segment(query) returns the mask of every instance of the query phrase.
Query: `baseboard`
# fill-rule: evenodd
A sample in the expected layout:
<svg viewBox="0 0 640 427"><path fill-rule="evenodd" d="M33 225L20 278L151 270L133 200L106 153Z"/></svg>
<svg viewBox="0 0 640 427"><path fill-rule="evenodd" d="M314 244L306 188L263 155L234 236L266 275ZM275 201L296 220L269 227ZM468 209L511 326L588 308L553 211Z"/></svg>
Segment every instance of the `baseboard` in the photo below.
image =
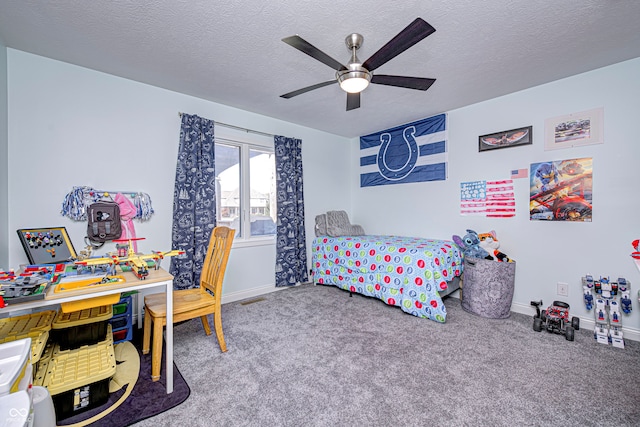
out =
<svg viewBox="0 0 640 427"><path fill-rule="evenodd" d="M535 307L528 305L517 303L513 303L511 307L511 311L522 314L525 314L533 316L535 313ZM623 338L628 339L634 341L640 341L640 330L635 328L625 327L624 324L622 328ZM586 318L580 317L580 329L588 329L593 331L595 327L595 320L592 318ZM624 316L623 319L624 322Z"/></svg>
<svg viewBox="0 0 640 427"><path fill-rule="evenodd" d="M242 300L255 297L277 291L282 290L288 287L275 287L275 284L271 284L265 286L253 288L247 290L223 294L222 297L221 303L224 304Z"/></svg>

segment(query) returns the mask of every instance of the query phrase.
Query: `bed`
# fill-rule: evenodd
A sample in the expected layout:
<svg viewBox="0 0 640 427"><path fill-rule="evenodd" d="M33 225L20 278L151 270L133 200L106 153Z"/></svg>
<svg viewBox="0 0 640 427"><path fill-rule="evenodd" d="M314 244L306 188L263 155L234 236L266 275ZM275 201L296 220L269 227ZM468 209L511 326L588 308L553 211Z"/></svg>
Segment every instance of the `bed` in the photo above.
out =
<svg viewBox="0 0 640 427"><path fill-rule="evenodd" d="M459 289L462 270L462 252L452 241L412 237L369 235L332 237L327 235L315 237L312 247L312 272L314 282L318 284L333 285L347 291L379 299L389 305L398 306L404 311L415 316L425 318L444 323L446 319L446 308L441 298Z"/></svg>

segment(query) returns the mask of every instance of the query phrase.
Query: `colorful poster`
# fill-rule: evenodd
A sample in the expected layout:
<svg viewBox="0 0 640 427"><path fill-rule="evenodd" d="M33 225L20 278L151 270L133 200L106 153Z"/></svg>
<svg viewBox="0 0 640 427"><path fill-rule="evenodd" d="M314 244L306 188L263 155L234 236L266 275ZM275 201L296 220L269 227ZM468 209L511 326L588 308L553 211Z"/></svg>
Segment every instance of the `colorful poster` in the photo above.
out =
<svg viewBox="0 0 640 427"><path fill-rule="evenodd" d="M530 220L567 221L592 222L592 157L558 161L553 161L530 164Z"/></svg>

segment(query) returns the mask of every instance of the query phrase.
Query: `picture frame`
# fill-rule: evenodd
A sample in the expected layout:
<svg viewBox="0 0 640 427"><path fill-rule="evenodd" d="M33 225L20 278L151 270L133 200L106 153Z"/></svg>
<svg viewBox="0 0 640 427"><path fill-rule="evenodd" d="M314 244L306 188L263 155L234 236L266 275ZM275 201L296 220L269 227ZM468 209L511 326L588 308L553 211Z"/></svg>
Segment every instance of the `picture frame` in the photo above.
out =
<svg viewBox="0 0 640 427"><path fill-rule="evenodd" d="M524 127L483 135L478 137L479 151L480 152L503 148L519 146L532 144L533 140L532 131L533 126Z"/></svg>
<svg viewBox="0 0 640 427"><path fill-rule="evenodd" d="M544 147L545 151L597 144L603 143L603 107L594 109L551 118L545 119L545 143Z"/></svg>
<svg viewBox="0 0 640 427"><path fill-rule="evenodd" d="M59 264L69 262L73 260L77 257L75 250L65 227L47 227L41 228L18 229L17 232L30 264Z"/></svg>

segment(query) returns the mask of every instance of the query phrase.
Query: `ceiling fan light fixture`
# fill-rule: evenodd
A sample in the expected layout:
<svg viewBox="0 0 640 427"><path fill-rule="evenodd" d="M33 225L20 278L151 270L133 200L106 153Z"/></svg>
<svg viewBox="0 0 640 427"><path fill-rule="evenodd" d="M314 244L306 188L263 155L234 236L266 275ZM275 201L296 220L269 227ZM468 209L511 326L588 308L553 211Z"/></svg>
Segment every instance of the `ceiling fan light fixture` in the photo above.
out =
<svg viewBox="0 0 640 427"><path fill-rule="evenodd" d="M368 87L371 80L371 75L367 70L362 69L360 70L343 71L337 73L337 79L342 90L348 93L359 93Z"/></svg>

